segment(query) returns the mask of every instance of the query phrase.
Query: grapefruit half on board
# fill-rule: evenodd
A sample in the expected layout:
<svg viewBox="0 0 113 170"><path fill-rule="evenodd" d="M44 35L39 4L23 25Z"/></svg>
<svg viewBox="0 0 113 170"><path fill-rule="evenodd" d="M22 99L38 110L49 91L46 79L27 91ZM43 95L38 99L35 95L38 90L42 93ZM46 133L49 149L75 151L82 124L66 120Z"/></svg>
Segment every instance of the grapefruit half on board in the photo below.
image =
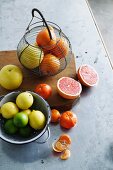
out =
<svg viewBox="0 0 113 170"><path fill-rule="evenodd" d="M97 85L98 81L99 81L99 77L97 72L96 71L92 66L86 64L81 66L80 66L77 73L78 79L82 85L89 87L91 87Z"/></svg>
<svg viewBox="0 0 113 170"><path fill-rule="evenodd" d="M68 77L61 77L57 82L57 90L60 96L61 96L66 99L75 99L79 97L82 91L82 87L80 83L72 78Z"/></svg>

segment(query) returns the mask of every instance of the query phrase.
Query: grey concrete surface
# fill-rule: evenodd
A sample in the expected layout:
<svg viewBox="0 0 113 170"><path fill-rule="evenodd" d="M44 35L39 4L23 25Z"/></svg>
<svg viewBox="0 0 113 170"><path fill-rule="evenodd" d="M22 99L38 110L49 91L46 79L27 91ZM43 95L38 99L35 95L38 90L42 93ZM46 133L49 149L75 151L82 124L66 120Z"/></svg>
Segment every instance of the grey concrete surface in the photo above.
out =
<svg viewBox="0 0 113 170"><path fill-rule="evenodd" d="M95 17L96 20L99 27L105 43L108 50L111 58L113 62L113 0L88 0Z"/></svg>
<svg viewBox="0 0 113 170"><path fill-rule="evenodd" d="M78 120L78 125L70 130L65 130L61 128L59 124L55 125L49 124L51 136L47 143L40 145L35 142L25 145L20 146L16 145L12 145L0 140L0 170L57 170L105 170L113 170L113 100L113 72L104 48L99 36L93 20L90 13L85 0L54 0L9 0L0 0L0 48L4 50L10 50L15 49L27 26L31 17L31 9L35 7L41 10L46 18L51 21L53 21L58 24L69 38L71 42L73 51L76 55L76 64L77 68L82 64L86 63L92 65L96 69L99 74L99 82L98 86L91 88L83 88L81 96L77 103L73 106L72 111L77 114ZM66 161L60 160L59 156L52 152L51 144L58 138L61 133L66 133L70 135L72 139L71 152L71 157Z"/></svg>

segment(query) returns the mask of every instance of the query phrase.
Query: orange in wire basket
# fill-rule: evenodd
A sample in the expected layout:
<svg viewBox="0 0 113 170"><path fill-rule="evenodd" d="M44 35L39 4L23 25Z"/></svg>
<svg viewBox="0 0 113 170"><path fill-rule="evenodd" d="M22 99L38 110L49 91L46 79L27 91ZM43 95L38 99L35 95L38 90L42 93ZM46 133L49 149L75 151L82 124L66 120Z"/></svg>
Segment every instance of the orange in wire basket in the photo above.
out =
<svg viewBox="0 0 113 170"><path fill-rule="evenodd" d="M45 48L49 50L52 48L53 48L53 47L56 43L56 35L55 35L53 27L49 26L50 31L51 33L52 39L51 39L47 28L42 29L38 34L36 38L36 42L40 47Z"/></svg>
<svg viewBox="0 0 113 170"><path fill-rule="evenodd" d="M40 71L41 71L43 75L52 75L57 74L60 68L60 62L58 58L51 54L46 54L48 55L45 55L40 65Z"/></svg>
<svg viewBox="0 0 113 170"><path fill-rule="evenodd" d="M69 46L66 39L62 38L57 38L57 41L55 47L53 49L52 48L50 52L57 57L60 58L66 57L67 53L68 55L69 50Z"/></svg>

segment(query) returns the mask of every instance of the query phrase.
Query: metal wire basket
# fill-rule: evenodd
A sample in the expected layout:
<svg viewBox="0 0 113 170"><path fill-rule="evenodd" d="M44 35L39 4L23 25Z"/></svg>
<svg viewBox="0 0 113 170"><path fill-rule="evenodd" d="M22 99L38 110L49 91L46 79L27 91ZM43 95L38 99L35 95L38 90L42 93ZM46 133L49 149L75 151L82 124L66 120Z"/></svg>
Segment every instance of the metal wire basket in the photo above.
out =
<svg viewBox="0 0 113 170"><path fill-rule="evenodd" d="M17 55L20 62L24 67L30 70L37 75L41 77L42 76L52 76L57 74L64 70L70 61L72 56L72 49L71 44L69 40L66 35L62 32L61 28L56 24L52 22L48 21L46 21L42 14L39 10L34 8L32 11L32 18L28 26L24 35L20 41L17 47ZM45 37L49 36L49 43L47 44L43 36L39 39L40 42L40 40L44 43L43 44L37 43L37 36L41 33L42 35L41 31L46 31L46 33ZM42 18L37 17L34 12L38 12L38 13L41 17ZM55 36L55 39L53 39L53 32ZM34 21L37 20L39 21Z"/></svg>

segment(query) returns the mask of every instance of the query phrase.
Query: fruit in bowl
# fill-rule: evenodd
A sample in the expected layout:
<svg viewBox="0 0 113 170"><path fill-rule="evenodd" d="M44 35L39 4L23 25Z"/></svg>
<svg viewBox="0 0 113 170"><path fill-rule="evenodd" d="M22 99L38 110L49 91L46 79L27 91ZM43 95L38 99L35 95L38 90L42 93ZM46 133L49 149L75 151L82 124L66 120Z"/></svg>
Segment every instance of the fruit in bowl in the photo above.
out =
<svg viewBox="0 0 113 170"><path fill-rule="evenodd" d="M33 96L28 92L24 92L22 93L21 93L17 96L16 101L17 106L21 109L28 109L32 106L33 102Z"/></svg>
<svg viewBox="0 0 113 170"><path fill-rule="evenodd" d="M7 102L1 106L1 112L3 117L7 119L9 119L13 117L14 117L15 114L19 112L19 108L17 106L14 102Z"/></svg>
<svg viewBox="0 0 113 170"><path fill-rule="evenodd" d="M6 95L0 102L0 107L3 108L4 105L11 102L15 104L18 109L18 111L13 115L9 118L7 116L7 119L3 117L4 114L3 109L1 109L1 113L0 126L1 135L0 137L6 141L13 143L19 144L28 143L37 139L43 135L46 131L48 127L48 125L50 121L50 108L48 104L42 97L37 94L33 92L28 91L26 92L12 92ZM26 107L29 109L24 110L20 109L22 108L21 106L16 104L16 102L19 96L21 96L26 93L27 93L31 96L27 96L27 98L31 97L32 95L33 101L32 99L33 103ZM23 98L21 98L21 102L23 102L24 104L25 99ZM11 113L12 109L11 107L9 110L9 113Z"/></svg>

